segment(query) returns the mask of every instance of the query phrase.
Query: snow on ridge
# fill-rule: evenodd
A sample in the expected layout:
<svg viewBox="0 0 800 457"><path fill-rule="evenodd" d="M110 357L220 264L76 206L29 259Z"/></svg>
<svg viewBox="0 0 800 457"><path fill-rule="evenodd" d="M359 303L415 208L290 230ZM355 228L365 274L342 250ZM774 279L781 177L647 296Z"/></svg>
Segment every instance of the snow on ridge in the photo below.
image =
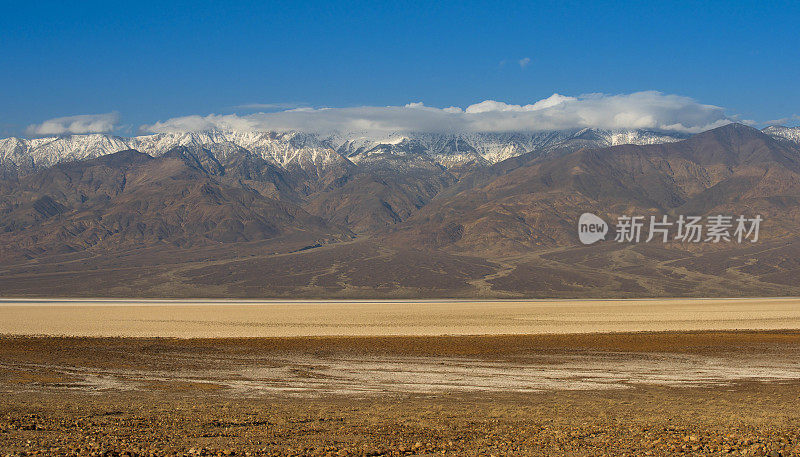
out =
<svg viewBox="0 0 800 457"><path fill-rule="evenodd" d="M215 130L179 133L157 133L127 138L106 134L71 135L31 139L9 138L0 140L0 166L31 164L35 167L48 167L61 162L89 159L129 149L134 149L152 156L160 156L175 146L183 146L193 150L208 150L219 159L243 149L280 167L321 168L347 162L357 163L370 156L371 160L418 155L447 168L469 162L491 164L525 153L575 145L601 147L623 144L650 144L677 141L687 136L679 133L638 130L575 129L558 131L490 133L392 133L377 139L371 138L364 132L354 132L323 137L316 134L296 131L277 132L265 131L223 131Z"/></svg>
<svg viewBox="0 0 800 457"><path fill-rule="evenodd" d="M800 126L796 127L789 127L777 125L771 125L762 130L765 133L773 137L777 138L791 141L800 144Z"/></svg>

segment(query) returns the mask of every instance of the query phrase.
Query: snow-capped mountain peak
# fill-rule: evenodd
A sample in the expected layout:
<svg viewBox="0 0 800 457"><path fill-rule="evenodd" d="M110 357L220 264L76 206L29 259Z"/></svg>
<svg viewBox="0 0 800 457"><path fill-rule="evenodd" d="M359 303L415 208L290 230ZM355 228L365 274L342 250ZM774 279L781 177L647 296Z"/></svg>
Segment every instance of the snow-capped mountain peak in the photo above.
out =
<svg viewBox="0 0 800 457"><path fill-rule="evenodd" d="M326 137L299 131L213 131L152 134L127 138L103 134L73 135L32 139L8 138L0 140L0 167L19 174L63 162L88 159L132 148L156 157L179 145L194 151L206 151L219 160L224 160L227 156L245 151L284 169L299 168L314 175L322 175L327 167L381 161L387 161L389 167L393 158L405 160L412 156L446 168L468 163L487 165L529 152L546 151L555 148L577 149L583 147L603 147L621 144L646 144L670 142L686 138L682 134L641 130L618 130L581 129L560 131L492 133L418 133L398 132L374 139L363 132L330 135Z"/></svg>
<svg viewBox="0 0 800 457"><path fill-rule="evenodd" d="M783 126L773 125L769 126L762 130L765 133L773 137L782 139L790 141L796 143L800 144L800 126L796 127L789 127Z"/></svg>

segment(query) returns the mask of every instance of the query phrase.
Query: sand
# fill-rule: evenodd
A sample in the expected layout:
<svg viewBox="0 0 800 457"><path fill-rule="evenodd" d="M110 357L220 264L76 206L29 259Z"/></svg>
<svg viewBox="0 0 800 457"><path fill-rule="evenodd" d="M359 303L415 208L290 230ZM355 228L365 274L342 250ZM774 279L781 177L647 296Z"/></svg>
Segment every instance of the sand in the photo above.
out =
<svg viewBox="0 0 800 457"><path fill-rule="evenodd" d="M800 298L758 298L754 299L663 299L641 300L541 300L477 301L454 300L332 301L246 301L82 300L0 300L0 335L39 335L194 338L215 337L367 336L404 335L462 335L553 334L607 332L712 330L755 330L800 329Z"/></svg>

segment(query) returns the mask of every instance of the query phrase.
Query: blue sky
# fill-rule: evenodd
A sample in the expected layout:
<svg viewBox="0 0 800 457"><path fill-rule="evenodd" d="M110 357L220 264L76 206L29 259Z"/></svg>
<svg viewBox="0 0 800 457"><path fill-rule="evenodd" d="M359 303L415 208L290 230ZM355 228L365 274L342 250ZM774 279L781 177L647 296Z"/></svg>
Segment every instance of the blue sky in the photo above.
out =
<svg viewBox="0 0 800 457"><path fill-rule="evenodd" d="M416 101L432 107L466 106L490 99L524 106L557 93L572 97L590 93L623 94L652 90L689 97L702 103L724 107L726 114L761 123L800 114L800 2L531 2L524 4L493 2L383 2L153 2L4 2L0 21L0 135L22 134L29 125L57 117L118 112L115 129L136 133L140 126L180 116L253 112L240 105L275 104L282 106L343 107L402 105Z"/></svg>

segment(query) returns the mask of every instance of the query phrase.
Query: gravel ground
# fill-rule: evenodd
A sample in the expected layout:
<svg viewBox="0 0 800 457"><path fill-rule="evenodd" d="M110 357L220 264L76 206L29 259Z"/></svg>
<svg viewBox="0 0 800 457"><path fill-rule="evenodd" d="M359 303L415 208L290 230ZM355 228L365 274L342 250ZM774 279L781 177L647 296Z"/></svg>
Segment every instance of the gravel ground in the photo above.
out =
<svg viewBox="0 0 800 457"><path fill-rule="evenodd" d="M635 379L605 388L574 389L575 383L555 382L543 389L526 391L469 387L469 383L420 393L399 386L361 392L286 388L244 393L221 381L221 373L240 380L250 368L272 361L314 357L316 365L344 355L384 360L401 356L426 359L428 364L446 360L509 363L535 371L547 366L559 366L578 353L602 365L609 356L637 361L678 357L712 357L707 366L740 369L746 359L781 361L783 367L798 366L796 355L800 334L782 332L714 333L603 335L365 339L215 340L0 338L0 455L272 455L276 456L379 455L527 456L537 455L800 455L800 379L768 377L743 379L709 379L687 383L639 382ZM313 378L317 372L303 368L290 376ZM619 364L611 364L606 371L619 372Z"/></svg>
<svg viewBox="0 0 800 457"><path fill-rule="evenodd" d="M678 455L800 455L800 385L745 384L718 389L678 388L639 388L620 391L588 391L514 395L463 395L304 399L269 398L249 399L212 398L189 387L169 389L163 393L59 394L6 394L0 414L0 446L9 455L264 455L284 456L371 455Z"/></svg>

